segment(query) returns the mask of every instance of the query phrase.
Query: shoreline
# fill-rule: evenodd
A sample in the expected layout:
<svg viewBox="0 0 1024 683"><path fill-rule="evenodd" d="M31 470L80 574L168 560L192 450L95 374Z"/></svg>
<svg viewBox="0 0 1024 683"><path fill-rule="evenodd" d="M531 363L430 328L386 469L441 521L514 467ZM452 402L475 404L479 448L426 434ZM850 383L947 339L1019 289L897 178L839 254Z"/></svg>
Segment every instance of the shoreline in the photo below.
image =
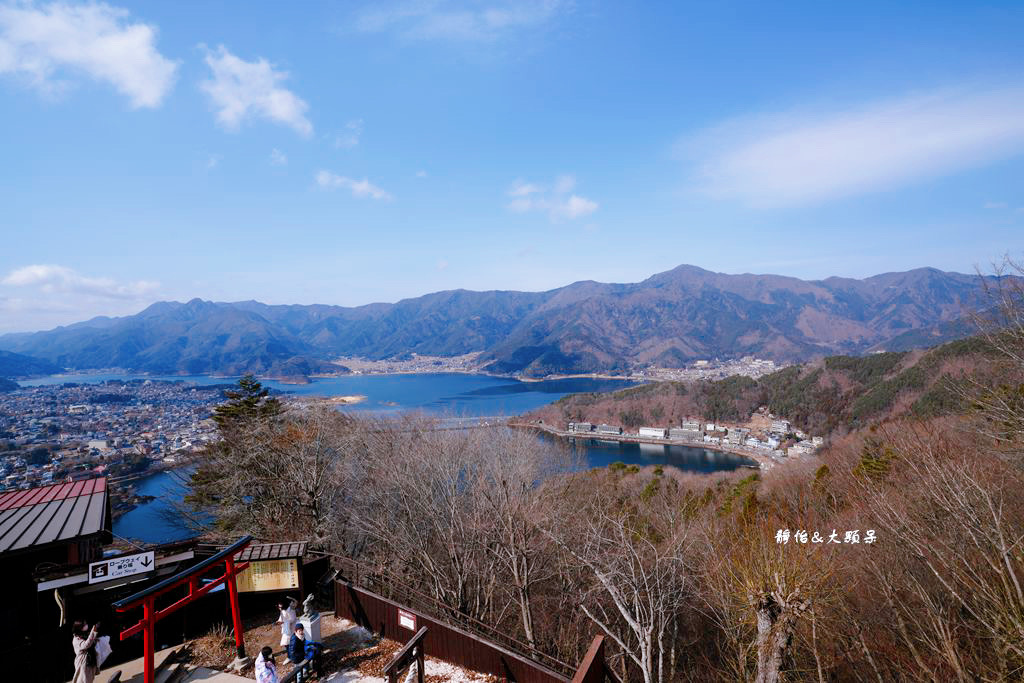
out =
<svg viewBox="0 0 1024 683"><path fill-rule="evenodd" d="M610 375L597 373L579 374L553 374L540 377L527 377L504 373L497 373L476 369L457 369L401 370L382 372L318 373L299 378L294 376L286 377L254 374L255 379L274 381L281 384L301 386L311 384L316 379L337 379L351 377L425 375L443 375L447 374L476 375L528 383L574 379L594 379L630 382L650 383L671 380L639 376ZM216 380L237 380L245 375L223 375L202 373L194 374L157 374L127 370L122 368L107 368L65 372L46 375L35 375L28 377L12 378L12 381L29 382L42 379L78 376L91 376L108 374L131 375L156 381L187 381L187 378L200 377Z"/></svg>
<svg viewBox="0 0 1024 683"><path fill-rule="evenodd" d="M750 460L753 464L743 466L753 469L767 470L779 463L770 457L750 450L721 445L661 438L641 437L637 435L625 434L602 434L592 433L584 435L573 432L562 431L544 423L518 422L509 422L509 427L519 427L532 428L561 438L578 439L594 439L614 441L625 443L650 444L668 446L682 446L702 449L739 456Z"/></svg>

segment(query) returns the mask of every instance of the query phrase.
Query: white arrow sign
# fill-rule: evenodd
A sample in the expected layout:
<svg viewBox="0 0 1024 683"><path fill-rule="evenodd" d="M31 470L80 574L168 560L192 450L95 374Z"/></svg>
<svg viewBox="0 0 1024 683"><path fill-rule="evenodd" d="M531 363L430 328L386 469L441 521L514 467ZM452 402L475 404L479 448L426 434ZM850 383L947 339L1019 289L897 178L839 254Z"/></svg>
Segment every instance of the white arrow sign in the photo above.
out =
<svg viewBox="0 0 1024 683"><path fill-rule="evenodd" d="M155 568L155 557L153 551L108 559L89 564L89 584L99 583L147 572Z"/></svg>

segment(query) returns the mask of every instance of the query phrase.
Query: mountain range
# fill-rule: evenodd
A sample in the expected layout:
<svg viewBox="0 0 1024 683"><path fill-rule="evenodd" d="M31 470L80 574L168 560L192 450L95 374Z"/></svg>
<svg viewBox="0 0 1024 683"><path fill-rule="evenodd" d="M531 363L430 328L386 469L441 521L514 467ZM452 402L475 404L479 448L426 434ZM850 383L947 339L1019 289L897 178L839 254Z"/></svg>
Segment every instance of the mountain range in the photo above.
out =
<svg viewBox="0 0 1024 683"><path fill-rule="evenodd" d="M778 275L723 274L684 265L634 284L612 284L584 281L544 292L450 290L400 301L353 307L322 305L268 305L253 301L223 303L200 300L155 303L136 315L117 318L101 317L47 331L0 335L0 348L69 370L113 368L156 374L243 374L293 378L348 370L331 360L348 355L377 359L406 357L412 353L445 357L479 351L481 367L490 372L540 376L557 373L621 372L639 366L677 367L697 359L754 356L782 361L800 361L837 353L854 354L931 345L971 333L966 315L983 303L986 278L925 268L858 279L834 277L812 282Z"/></svg>

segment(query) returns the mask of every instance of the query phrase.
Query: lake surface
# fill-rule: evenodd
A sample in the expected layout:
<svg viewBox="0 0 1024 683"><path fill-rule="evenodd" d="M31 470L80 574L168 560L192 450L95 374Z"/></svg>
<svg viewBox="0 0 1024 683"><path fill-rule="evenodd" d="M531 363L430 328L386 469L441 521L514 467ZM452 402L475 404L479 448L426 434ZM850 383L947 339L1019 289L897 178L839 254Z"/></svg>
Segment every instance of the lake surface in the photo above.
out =
<svg viewBox="0 0 1024 683"><path fill-rule="evenodd" d="M720 471L730 471L743 467L758 466L756 462L733 453L722 452L694 446L627 443L600 439L570 439L572 449L581 456L588 468L605 467L615 462L642 466L651 465L673 466L685 471L699 473L708 473ZM544 434L545 438L555 439L562 438Z"/></svg>
<svg viewBox="0 0 1024 683"><path fill-rule="evenodd" d="M469 417L518 415L536 409L570 393L608 391L635 386L635 381L581 378L524 382L514 379L467 373L431 373L392 375L355 375L316 379L305 385L286 384L273 380L260 380L264 386L293 395L326 397L360 395L368 397L363 402L344 407L345 410L391 413L414 411ZM98 383L110 380L124 381L142 379L189 382L204 386L235 383L238 377L180 376L151 376L110 373L56 375L18 382L24 387L69 383Z"/></svg>
<svg viewBox="0 0 1024 683"><path fill-rule="evenodd" d="M192 473L189 468L160 472L134 482L136 493L156 497L154 501L137 506L114 521L113 526L113 533L121 538L144 541L148 543L163 543L187 539L195 535L188 527L172 517L176 511L175 504L182 501L187 491L186 481Z"/></svg>

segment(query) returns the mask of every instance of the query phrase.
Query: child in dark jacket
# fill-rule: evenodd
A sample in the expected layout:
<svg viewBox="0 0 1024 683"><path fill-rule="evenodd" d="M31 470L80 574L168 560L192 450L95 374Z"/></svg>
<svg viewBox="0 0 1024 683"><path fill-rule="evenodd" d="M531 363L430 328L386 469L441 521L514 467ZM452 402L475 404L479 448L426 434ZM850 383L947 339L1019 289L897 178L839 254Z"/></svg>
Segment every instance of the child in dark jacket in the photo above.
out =
<svg viewBox="0 0 1024 683"><path fill-rule="evenodd" d="M305 661L309 661L309 669L315 672L319 672L320 662L320 656L323 650L323 644L305 638L304 625L300 622L294 626L294 633L289 642L287 651L289 660L295 665ZM298 680L303 680L301 673Z"/></svg>

